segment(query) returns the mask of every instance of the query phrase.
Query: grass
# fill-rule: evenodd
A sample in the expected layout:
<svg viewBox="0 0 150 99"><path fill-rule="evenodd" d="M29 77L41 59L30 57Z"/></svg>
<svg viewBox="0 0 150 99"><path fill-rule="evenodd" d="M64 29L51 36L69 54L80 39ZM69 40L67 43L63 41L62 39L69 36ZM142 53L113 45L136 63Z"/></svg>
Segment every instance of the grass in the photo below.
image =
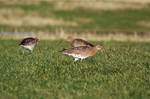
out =
<svg viewBox="0 0 150 99"><path fill-rule="evenodd" d="M101 98L104 99L150 99L150 52L150 43L122 42L117 42L113 41L109 42L93 42L96 44L102 44L107 49L103 52L100 52L95 56L81 62L73 62L72 58L63 55L59 52L62 48L70 46L66 42L61 40L57 41L41 41L32 54L25 53L24 56L21 52L21 50L18 46L18 41L12 40L0 40L0 98L3 99L18 99L16 98L23 99L54 99L52 98L61 99L97 99Z"/></svg>
<svg viewBox="0 0 150 99"><path fill-rule="evenodd" d="M150 16L149 10L150 8L148 5L146 7L138 9L133 9L113 10L106 10L92 9L81 7L77 7L71 10L68 10L58 9L55 7L58 2L59 4L59 1L46 3L48 2L36 1L39 3L37 4L32 3L30 4L18 3L10 4L6 2L0 4L0 16L1 20L7 20L3 22L4 21L0 22L0 31L4 32L11 31L9 32L20 31L18 32L26 31L24 32L31 31L36 32L40 31L45 32L53 32L58 29L62 28L66 31L71 31L80 33L86 31L98 31L98 33L106 32L119 31L136 32L134 31L141 32L146 32L150 30L150 27L146 25L145 24L149 24L150 22L149 18ZM45 19L48 20L48 17L51 21L53 19L58 20L62 20L63 24L54 25L51 23L46 25L44 24L39 24L40 22L45 21ZM72 26L72 24L68 25L64 25L65 22L74 22L78 25ZM31 23L28 26L28 23L24 22L24 17L28 17L26 16L30 16L27 21ZM20 26L17 25L16 19L17 19L23 24ZM9 25L9 23L8 16L10 20L11 19L13 26ZM16 11L22 11L20 16L19 17L17 13L21 13ZM39 21L35 18L32 17L40 17L39 18L41 19ZM2 13L1 10L6 10L6 11ZM139 23L143 22L144 21L144 25ZM72 5L74 1L70 1ZM40 25L36 25L36 26L33 24L38 24ZM89 21L84 21L86 20L91 20Z"/></svg>

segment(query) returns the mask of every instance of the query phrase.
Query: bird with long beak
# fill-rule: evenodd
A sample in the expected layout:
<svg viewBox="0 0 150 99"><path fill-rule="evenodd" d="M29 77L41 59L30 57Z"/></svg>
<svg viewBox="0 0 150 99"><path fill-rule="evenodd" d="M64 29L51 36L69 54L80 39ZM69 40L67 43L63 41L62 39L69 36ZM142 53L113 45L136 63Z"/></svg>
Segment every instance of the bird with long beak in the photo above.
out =
<svg viewBox="0 0 150 99"><path fill-rule="evenodd" d="M78 61L79 59L82 60L95 55L98 51L102 49L102 46L98 45L93 47L87 46L82 46L76 47L65 49L61 52L64 52L62 53L66 55L71 56L74 58L74 61Z"/></svg>
<svg viewBox="0 0 150 99"><path fill-rule="evenodd" d="M22 41L18 44L25 49L30 50L28 51L32 52L34 48L37 44L37 42L40 40L38 38L28 37L29 38L25 38L22 40L20 40Z"/></svg>

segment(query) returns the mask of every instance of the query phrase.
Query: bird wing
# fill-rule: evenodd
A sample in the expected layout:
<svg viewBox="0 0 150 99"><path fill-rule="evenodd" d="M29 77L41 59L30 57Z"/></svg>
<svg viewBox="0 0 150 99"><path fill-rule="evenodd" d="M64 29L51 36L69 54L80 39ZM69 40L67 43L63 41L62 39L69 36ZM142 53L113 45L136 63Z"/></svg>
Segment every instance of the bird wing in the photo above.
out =
<svg viewBox="0 0 150 99"><path fill-rule="evenodd" d="M76 44L76 46L88 46L93 47L95 46L91 43L85 40L81 39L74 39L72 43L74 43L72 45Z"/></svg>
<svg viewBox="0 0 150 99"><path fill-rule="evenodd" d="M65 54L80 54L86 52L89 47L87 46L82 46L78 47L75 47L67 49L66 49L62 52Z"/></svg>
<svg viewBox="0 0 150 99"><path fill-rule="evenodd" d="M33 38L26 38L22 40L19 45L24 45L28 44L29 45L35 43L37 41Z"/></svg>

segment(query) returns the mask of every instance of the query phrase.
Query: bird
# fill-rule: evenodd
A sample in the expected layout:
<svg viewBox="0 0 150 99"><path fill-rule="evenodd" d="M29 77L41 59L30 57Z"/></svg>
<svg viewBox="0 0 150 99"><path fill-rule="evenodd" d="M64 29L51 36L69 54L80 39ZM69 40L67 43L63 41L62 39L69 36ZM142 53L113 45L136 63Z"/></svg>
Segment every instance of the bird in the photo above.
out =
<svg viewBox="0 0 150 99"><path fill-rule="evenodd" d="M81 60L82 62L82 60L95 55L98 51L102 49L102 46L98 45L97 45L93 47L89 46L82 46L74 47L66 49L63 49L62 52L64 55L72 56L74 58L74 62L75 61Z"/></svg>
<svg viewBox="0 0 150 99"><path fill-rule="evenodd" d="M40 40L38 38L30 37L26 37L28 38L24 38L23 40L20 40L22 41L18 44L25 49L30 50L28 51L32 52L34 48L37 44L37 42Z"/></svg>
<svg viewBox="0 0 150 99"><path fill-rule="evenodd" d="M93 47L95 46L91 43L87 41L80 38L75 38L73 39L72 37L68 37L67 40L68 41L69 41L72 47L85 46Z"/></svg>

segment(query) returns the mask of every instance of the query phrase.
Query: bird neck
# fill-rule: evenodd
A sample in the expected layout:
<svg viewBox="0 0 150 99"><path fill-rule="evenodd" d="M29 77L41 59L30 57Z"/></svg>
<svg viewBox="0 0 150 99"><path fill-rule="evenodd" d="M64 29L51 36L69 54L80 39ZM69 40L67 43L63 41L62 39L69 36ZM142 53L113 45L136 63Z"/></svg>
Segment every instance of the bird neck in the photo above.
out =
<svg viewBox="0 0 150 99"><path fill-rule="evenodd" d="M95 55L97 52L98 51L96 47L93 47L91 53L91 55Z"/></svg>

